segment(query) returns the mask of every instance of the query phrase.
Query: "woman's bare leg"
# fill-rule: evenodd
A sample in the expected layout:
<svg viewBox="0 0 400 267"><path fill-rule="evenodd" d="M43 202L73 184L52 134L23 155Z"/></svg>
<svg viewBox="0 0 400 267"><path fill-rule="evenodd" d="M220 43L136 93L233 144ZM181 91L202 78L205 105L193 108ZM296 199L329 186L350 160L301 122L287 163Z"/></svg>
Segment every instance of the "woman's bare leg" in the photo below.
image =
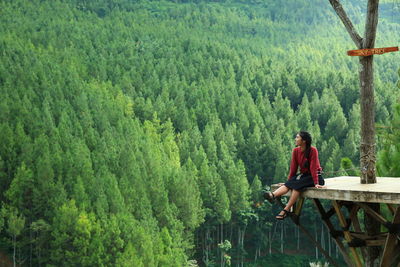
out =
<svg viewBox="0 0 400 267"><path fill-rule="evenodd" d="M278 197L287 193L290 189L284 185L283 185L277 189L273 192L274 197Z"/></svg>
<svg viewBox="0 0 400 267"><path fill-rule="evenodd" d="M290 209L295 203L300 195L300 191L296 190L292 190L291 195L287 204L284 209L289 211Z"/></svg>
<svg viewBox="0 0 400 267"><path fill-rule="evenodd" d="M296 190L292 190L291 195L287 204L283 210L290 211L291 208L297 200L300 195L300 191ZM285 212L283 211L281 211L276 217L277 219L281 219L283 215L284 216L285 216Z"/></svg>

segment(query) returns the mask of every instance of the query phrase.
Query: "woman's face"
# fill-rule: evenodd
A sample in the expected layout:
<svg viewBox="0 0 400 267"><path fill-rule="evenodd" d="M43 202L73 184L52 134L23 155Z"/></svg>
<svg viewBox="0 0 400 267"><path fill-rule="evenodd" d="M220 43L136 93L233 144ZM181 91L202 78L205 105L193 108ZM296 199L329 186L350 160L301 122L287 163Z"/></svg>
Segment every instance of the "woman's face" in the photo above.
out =
<svg viewBox="0 0 400 267"><path fill-rule="evenodd" d="M304 141L303 140L299 134L297 134L295 138L296 147L297 146L301 146L306 142Z"/></svg>

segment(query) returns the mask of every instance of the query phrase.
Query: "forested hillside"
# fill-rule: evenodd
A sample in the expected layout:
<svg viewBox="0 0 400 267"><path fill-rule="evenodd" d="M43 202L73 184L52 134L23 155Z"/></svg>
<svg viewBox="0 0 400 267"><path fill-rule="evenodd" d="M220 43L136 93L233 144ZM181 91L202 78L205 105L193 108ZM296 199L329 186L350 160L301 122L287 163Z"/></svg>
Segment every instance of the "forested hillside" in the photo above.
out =
<svg viewBox="0 0 400 267"><path fill-rule="evenodd" d="M358 59L346 56L346 51L355 48L326 0L211 1L55 0L2 0L0 4L0 200L0 250L21 266L186 266L190 265L211 266L227 263L247 265L277 260L270 255L282 251L283 241L288 249L299 249L300 236L293 238L293 226L284 226L278 242L271 205L258 205L261 187L286 179L295 133L300 130L310 131L319 150L321 163L327 176L343 174L341 159L347 156L357 168L359 153ZM376 118L380 124L387 125L400 93L397 85L399 65L398 55L393 53L376 57ZM377 46L394 46L400 43L399 13L391 3L382 3ZM364 1L351 1L346 7L359 28L363 28L365 9ZM322 231L313 212L307 210L303 221L316 231ZM290 261L296 267L314 257L313 247L299 251L306 256Z"/></svg>

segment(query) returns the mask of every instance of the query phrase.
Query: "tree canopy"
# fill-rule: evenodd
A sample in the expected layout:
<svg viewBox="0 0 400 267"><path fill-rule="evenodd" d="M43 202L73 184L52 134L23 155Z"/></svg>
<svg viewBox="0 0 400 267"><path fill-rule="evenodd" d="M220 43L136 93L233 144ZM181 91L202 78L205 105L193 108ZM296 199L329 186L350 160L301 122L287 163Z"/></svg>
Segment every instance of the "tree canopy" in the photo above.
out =
<svg viewBox="0 0 400 267"><path fill-rule="evenodd" d="M346 166L358 166L359 116L357 62L346 56L345 50L352 48L328 4L322 1L291 0L279 1L189 1L67 0L45 1L12 0L0 2L0 94L0 214L1 246L10 256L17 250L16 263L40 266L186 266L189 259L196 259L200 265L224 262L232 255L232 262L243 262L243 257L252 257L257 249L267 249L272 223L271 207L258 203L262 186L286 180L294 136L298 130L309 130L320 153L321 163L327 174L340 168L341 158L347 157ZM396 124L398 89L395 84L399 64L390 54L376 60L377 120L384 125L392 114ZM399 32L400 24L393 19L390 3L384 3L378 45L396 42L393 32ZM352 0L349 15L359 18L361 5ZM395 148L384 144L381 158L388 159ZM381 170L389 170L393 165L384 160Z"/></svg>

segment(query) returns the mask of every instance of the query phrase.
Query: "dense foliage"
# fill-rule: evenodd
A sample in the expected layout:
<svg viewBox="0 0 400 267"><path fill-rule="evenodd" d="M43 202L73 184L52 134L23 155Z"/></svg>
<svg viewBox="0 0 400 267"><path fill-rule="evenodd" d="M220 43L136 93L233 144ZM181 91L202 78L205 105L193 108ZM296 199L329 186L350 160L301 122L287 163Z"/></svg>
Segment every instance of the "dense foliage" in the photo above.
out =
<svg viewBox="0 0 400 267"><path fill-rule="evenodd" d="M0 4L0 156L1 248L17 263L40 266L186 266L191 258L203 265L250 261L277 249L270 206L258 204L261 186L285 180L294 134L301 129L310 131L319 150L321 162L328 175L341 168L341 157L347 157L346 166L358 165L359 119L357 60L346 56L344 51L354 48L327 1L286 0L282 1L203 1L57 0L53 1L3 0ZM377 120L385 125L399 93L395 85L399 65L390 54L376 59ZM384 17L380 21L377 45L389 46L398 41L392 33L400 30L389 4L381 4ZM346 7L358 26L363 24L364 6L355 3ZM319 229L313 212L306 210L305 221ZM294 242L287 242L287 247L296 247Z"/></svg>

